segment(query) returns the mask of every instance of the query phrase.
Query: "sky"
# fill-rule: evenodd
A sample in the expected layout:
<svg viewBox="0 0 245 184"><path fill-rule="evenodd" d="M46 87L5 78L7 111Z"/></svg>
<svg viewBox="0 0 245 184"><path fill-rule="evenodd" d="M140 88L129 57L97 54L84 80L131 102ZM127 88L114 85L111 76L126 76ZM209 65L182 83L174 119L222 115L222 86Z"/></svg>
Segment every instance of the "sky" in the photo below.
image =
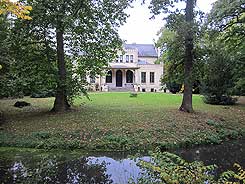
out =
<svg viewBox="0 0 245 184"><path fill-rule="evenodd" d="M148 44L152 43L153 45L154 41L152 41L157 39L157 33L160 29L160 28L164 26L163 15L156 16L155 19L149 19L152 15L149 9L148 10L149 0L147 1L148 3L141 5L142 0L136 0L133 4L133 8L130 8L125 11L131 16L127 19L127 20L126 24L125 24L119 28L119 33L120 37L128 43L141 43ZM217 0L197 0L197 8L207 13L211 10L212 4L212 3L216 1Z"/></svg>

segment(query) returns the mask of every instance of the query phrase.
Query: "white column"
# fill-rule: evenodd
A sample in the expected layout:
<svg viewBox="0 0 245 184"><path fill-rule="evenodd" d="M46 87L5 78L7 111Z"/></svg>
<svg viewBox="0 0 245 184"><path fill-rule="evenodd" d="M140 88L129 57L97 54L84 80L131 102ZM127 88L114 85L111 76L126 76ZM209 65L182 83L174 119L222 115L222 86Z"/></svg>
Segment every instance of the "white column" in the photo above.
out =
<svg viewBox="0 0 245 184"><path fill-rule="evenodd" d="M116 69L111 69L112 71L112 84L110 84L114 87L116 87Z"/></svg>
<svg viewBox="0 0 245 184"><path fill-rule="evenodd" d="M126 69L121 70L124 71L122 73L122 77L123 81L122 79L123 85L121 86L126 87L125 85L126 83Z"/></svg>

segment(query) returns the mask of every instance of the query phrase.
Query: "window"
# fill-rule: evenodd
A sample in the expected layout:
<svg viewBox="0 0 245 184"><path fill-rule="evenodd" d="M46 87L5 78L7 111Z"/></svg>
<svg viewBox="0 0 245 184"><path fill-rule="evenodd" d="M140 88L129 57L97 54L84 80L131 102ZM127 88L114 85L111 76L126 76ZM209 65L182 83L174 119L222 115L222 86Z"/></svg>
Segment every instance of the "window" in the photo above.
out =
<svg viewBox="0 0 245 184"><path fill-rule="evenodd" d="M133 63L133 55L130 55L130 62Z"/></svg>
<svg viewBox="0 0 245 184"><path fill-rule="evenodd" d="M122 64L123 60L123 55L120 55L120 61Z"/></svg>
<svg viewBox="0 0 245 184"><path fill-rule="evenodd" d="M106 77L106 83L112 83L112 71L108 71Z"/></svg>
<svg viewBox="0 0 245 184"><path fill-rule="evenodd" d="M154 72L150 72L150 83L154 83Z"/></svg>
<svg viewBox="0 0 245 184"><path fill-rule="evenodd" d="M146 83L146 72L141 72L141 83Z"/></svg>
<svg viewBox="0 0 245 184"><path fill-rule="evenodd" d="M94 76L90 76L90 81L91 85L93 83L95 83L95 77Z"/></svg>
<svg viewBox="0 0 245 184"><path fill-rule="evenodd" d="M145 88L142 88L142 92L146 92Z"/></svg>
<svg viewBox="0 0 245 184"><path fill-rule="evenodd" d="M118 63L119 61L119 55L117 55L115 62Z"/></svg>
<svg viewBox="0 0 245 184"><path fill-rule="evenodd" d="M154 92L154 88L151 88L151 92Z"/></svg>
<svg viewBox="0 0 245 184"><path fill-rule="evenodd" d="M129 69L126 73L126 83L133 83L133 72L130 70Z"/></svg>
<svg viewBox="0 0 245 184"><path fill-rule="evenodd" d="M129 63L129 55L126 55L126 63Z"/></svg>

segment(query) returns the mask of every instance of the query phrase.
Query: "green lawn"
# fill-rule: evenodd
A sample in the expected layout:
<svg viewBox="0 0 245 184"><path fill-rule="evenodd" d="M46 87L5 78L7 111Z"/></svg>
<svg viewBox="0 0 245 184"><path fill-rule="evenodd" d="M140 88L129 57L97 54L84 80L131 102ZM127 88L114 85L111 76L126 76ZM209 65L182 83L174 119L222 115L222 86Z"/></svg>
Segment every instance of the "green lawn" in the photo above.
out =
<svg viewBox="0 0 245 184"><path fill-rule="evenodd" d="M80 148L88 150L126 150L151 149L159 146L163 148L167 148L175 146L189 146L195 144L214 143L218 143L225 139L236 138L244 135L245 129L245 107L244 98L241 98L240 105L230 106L216 106L204 104L200 96L193 96L193 105L196 113L190 114L177 111L183 97L180 95L175 95L159 93L139 93L137 98L129 97L129 93L90 93L90 101L84 97L75 99L75 105L71 111L63 114L53 114L49 112L53 104L53 98L40 99L24 98L24 100L31 103L32 106L19 109L12 106L18 100L0 100L0 110L3 111L7 120L1 127L0 134L0 146L7 146L29 147L50 148Z"/></svg>

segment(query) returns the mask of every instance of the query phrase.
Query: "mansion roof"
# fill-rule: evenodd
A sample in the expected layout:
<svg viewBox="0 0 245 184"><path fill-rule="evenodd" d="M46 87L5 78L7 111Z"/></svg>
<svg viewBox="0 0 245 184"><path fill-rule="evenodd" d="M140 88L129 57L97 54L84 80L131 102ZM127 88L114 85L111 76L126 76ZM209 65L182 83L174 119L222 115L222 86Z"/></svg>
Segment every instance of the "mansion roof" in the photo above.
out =
<svg viewBox="0 0 245 184"><path fill-rule="evenodd" d="M158 55L156 49L153 44L125 44L124 47L126 49L137 49L138 51L138 56L141 57L158 57Z"/></svg>

